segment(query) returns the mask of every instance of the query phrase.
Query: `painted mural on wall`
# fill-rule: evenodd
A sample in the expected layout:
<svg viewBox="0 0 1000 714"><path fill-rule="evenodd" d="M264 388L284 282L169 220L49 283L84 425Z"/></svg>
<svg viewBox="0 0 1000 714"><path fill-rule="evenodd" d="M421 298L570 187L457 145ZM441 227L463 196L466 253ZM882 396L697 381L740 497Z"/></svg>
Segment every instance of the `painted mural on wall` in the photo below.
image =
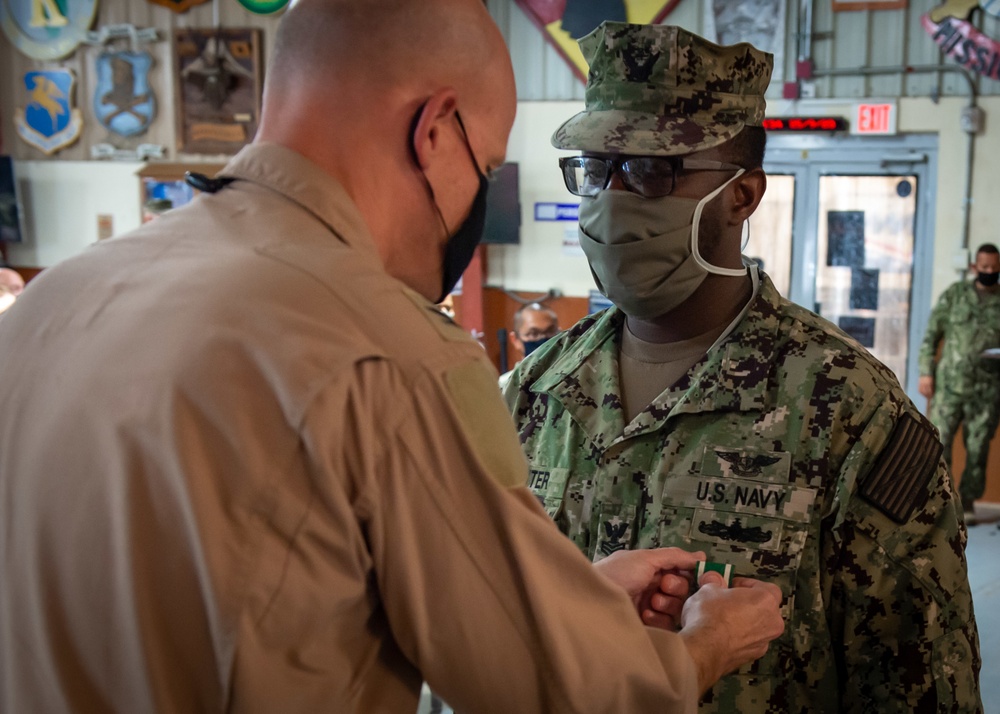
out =
<svg viewBox="0 0 1000 714"><path fill-rule="evenodd" d="M948 0L921 17L922 26L946 56L967 69L995 80L1000 80L1000 42L983 34L969 20L972 13L977 7L995 17L1000 18L1000 0Z"/></svg>
<svg viewBox="0 0 1000 714"><path fill-rule="evenodd" d="M16 110L14 119L17 131L22 140L49 155L73 143L79 138L83 125L81 111L73 105L75 77L69 69L29 71L24 75L24 84L28 94L28 105Z"/></svg>
<svg viewBox="0 0 1000 714"><path fill-rule="evenodd" d="M577 44L578 39L590 33L604 20L645 24L661 22L680 0L665 2L661 0L515 0L517 4L543 33L548 41L563 57L580 80L586 82L588 66Z"/></svg>
<svg viewBox="0 0 1000 714"><path fill-rule="evenodd" d="M98 0L0 0L0 27L14 46L27 56L40 60L56 59L70 55L87 36L87 32L93 23L97 10Z"/></svg>
<svg viewBox="0 0 1000 714"><path fill-rule="evenodd" d="M156 102L149 81L149 74L153 61L150 53L131 51L104 52L96 59L97 81L94 97L94 110L98 121L111 132L127 137L143 133L148 128L155 114Z"/></svg>

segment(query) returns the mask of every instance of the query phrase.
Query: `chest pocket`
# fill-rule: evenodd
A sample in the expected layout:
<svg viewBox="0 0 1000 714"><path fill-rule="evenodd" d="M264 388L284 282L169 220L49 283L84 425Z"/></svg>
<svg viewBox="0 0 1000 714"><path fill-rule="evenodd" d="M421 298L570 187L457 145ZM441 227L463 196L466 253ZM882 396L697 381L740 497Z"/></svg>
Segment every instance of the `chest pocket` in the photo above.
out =
<svg viewBox="0 0 1000 714"><path fill-rule="evenodd" d="M741 675L773 675L787 665L794 628L791 617L797 573L811 528L811 516L817 491L789 483L790 454L780 452L749 453L745 450L708 449L698 474L665 476L660 506L659 545L705 551L708 560L732 564L734 576L754 577L778 585L784 596L782 607L786 622L785 635L769 648L767 655L740 670Z"/></svg>

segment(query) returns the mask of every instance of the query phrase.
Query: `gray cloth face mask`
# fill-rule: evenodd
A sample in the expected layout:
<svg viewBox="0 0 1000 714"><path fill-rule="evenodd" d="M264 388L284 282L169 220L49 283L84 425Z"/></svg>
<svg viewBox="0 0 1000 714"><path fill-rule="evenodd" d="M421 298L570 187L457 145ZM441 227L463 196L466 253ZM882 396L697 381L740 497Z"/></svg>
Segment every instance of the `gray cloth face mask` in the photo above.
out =
<svg viewBox="0 0 1000 714"><path fill-rule="evenodd" d="M704 206L741 174L741 169L735 176L700 200L669 196L648 199L629 191L603 190L594 198L582 197L579 213L579 240L598 288L607 298L629 316L639 319L651 319L668 313L689 298L710 272L725 275L745 275L746 268L735 270L712 266L701 257L697 244L698 225Z"/></svg>

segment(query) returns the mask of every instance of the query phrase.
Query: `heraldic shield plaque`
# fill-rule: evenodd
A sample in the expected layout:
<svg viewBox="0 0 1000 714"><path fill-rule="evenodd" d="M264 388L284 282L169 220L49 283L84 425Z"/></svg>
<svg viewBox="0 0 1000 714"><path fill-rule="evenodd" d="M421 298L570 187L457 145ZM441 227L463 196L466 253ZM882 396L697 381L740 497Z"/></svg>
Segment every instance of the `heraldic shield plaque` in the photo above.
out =
<svg viewBox="0 0 1000 714"><path fill-rule="evenodd" d="M174 36L176 70L175 75L177 118L177 146L179 151L190 153L234 154L254 137L258 124L261 96L260 30L250 28L217 28L213 29L178 29Z"/></svg>
<svg viewBox="0 0 1000 714"><path fill-rule="evenodd" d="M87 31L93 23L97 9L97 0L0 0L0 26L13 45L24 54L38 60L56 59L70 55L87 36Z"/></svg>
<svg viewBox="0 0 1000 714"><path fill-rule="evenodd" d="M148 127L155 113L155 99L149 83L149 71L152 65L152 56L147 52L120 51L103 53L96 60L97 82L94 97L94 108L97 119L108 130L125 137L130 137L144 132Z"/></svg>
<svg viewBox="0 0 1000 714"><path fill-rule="evenodd" d="M69 69L29 71L24 76L24 83L28 98L27 106L16 109L14 119L18 135L27 143L38 148L47 154L51 154L73 143L81 134L83 123L81 111L73 106L73 94L75 77Z"/></svg>

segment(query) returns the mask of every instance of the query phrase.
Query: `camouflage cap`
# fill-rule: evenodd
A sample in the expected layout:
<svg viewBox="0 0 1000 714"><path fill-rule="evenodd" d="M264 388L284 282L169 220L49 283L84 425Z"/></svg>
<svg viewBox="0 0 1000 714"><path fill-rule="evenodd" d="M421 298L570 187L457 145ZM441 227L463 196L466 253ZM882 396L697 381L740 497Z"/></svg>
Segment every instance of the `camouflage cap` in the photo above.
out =
<svg viewBox="0 0 1000 714"><path fill-rule="evenodd" d="M605 22L578 42L590 66L585 96L585 110L569 119L554 134L551 141L556 148L641 155L679 155L713 147L734 137L746 126L761 126L765 111L764 91L768 87L774 57L745 42L723 47L675 26Z"/></svg>

